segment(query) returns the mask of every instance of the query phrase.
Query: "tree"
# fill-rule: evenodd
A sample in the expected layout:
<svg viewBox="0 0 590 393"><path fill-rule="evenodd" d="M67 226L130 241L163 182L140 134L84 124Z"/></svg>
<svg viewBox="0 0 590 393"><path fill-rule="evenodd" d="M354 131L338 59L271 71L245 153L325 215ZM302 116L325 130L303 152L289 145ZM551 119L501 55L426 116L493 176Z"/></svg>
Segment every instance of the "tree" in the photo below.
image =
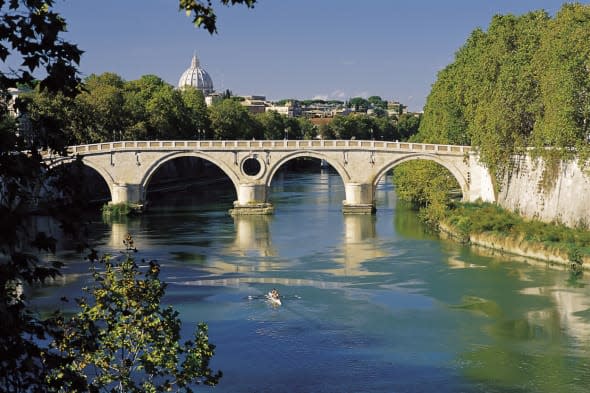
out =
<svg viewBox="0 0 590 393"><path fill-rule="evenodd" d="M66 22L58 13L52 11L53 0L14 0L0 2L0 59L5 63L11 55L15 58L22 58L21 68L0 71L0 89L4 94L9 87L16 87L20 84L31 84L34 79L33 72L40 68L47 74L40 82L40 90L53 92L59 91L69 96L74 95L78 92L78 85L80 81L77 71L77 65L83 52L76 46L62 39L59 34L66 31Z"/></svg>
<svg viewBox="0 0 590 393"><path fill-rule="evenodd" d="M184 88L181 92L181 97L186 108L184 119L187 123L186 125L187 129L184 135L184 137L191 139L195 138L200 139L207 139L210 135L210 121L204 95L200 90L190 86Z"/></svg>
<svg viewBox="0 0 590 393"><path fill-rule="evenodd" d="M144 75L137 80L129 81L125 84L124 102L126 115L129 118L126 133L132 137L144 139L163 139L170 129L169 122L173 121L173 113L169 116L162 112L168 110L167 106L175 99L166 99L165 96L171 94L162 91L172 90L170 85L169 85L159 77L154 75ZM151 113L149 108L155 106L159 103L165 106L158 109L156 113Z"/></svg>
<svg viewBox="0 0 590 393"><path fill-rule="evenodd" d="M531 135L539 118L541 106L541 94L539 78L543 71L535 69L535 60L548 25L549 17L545 11L535 11L518 17L511 15L495 15L487 30L476 29L455 56L455 61L441 71L428 97L418 139L430 142L472 144L478 147L482 161L500 178L509 165L512 154L530 145Z"/></svg>
<svg viewBox="0 0 590 393"><path fill-rule="evenodd" d="M209 114L211 121L212 134L215 139L249 139L253 138L262 139L264 135L256 133L256 127L247 109L237 101L230 99L226 99L213 104L209 109Z"/></svg>
<svg viewBox="0 0 590 393"><path fill-rule="evenodd" d="M330 131L326 133L327 137L329 135L336 139L349 139L357 137L357 130L351 116L335 116L331 122L327 126Z"/></svg>
<svg viewBox="0 0 590 393"><path fill-rule="evenodd" d="M353 111L366 113L369 108L370 108L370 104L369 101L361 97L354 97L354 98L349 99L347 107L355 109Z"/></svg>
<svg viewBox="0 0 590 393"><path fill-rule="evenodd" d="M393 175L393 179L396 189L396 194L399 199L412 203L414 207L420 210L420 215L421 219L432 226L436 227L447 209L451 201L450 196L455 190L460 189L456 180L449 171L438 164L431 161L421 160L404 163L394 168Z"/></svg>
<svg viewBox="0 0 590 393"><path fill-rule="evenodd" d="M348 116L336 116L328 126L330 129L330 133L334 138L341 139L349 139L353 138L358 139L381 139L382 131L376 118L363 114L352 114Z"/></svg>
<svg viewBox="0 0 590 393"><path fill-rule="evenodd" d="M176 139L185 137L188 138L193 137L195 130L193 130L187 125L186 108L179 91L175 89L169 84L163 84L150 98L146 104L148 130L150 139Z"/></svg>
<svg viewBox="0 0 590 393"><path fill-rule="evenodd" d="M544 168L554 168L560 160L577 157L586 163L590 154L588 139L590 119L590 6L576 3L564 5L553 19L544 11L535 11L520 16L508 15L495 15L486 30L476 29L456 54L454 61L439 73L426 102L424 114L417 134L412 140L435 143L471 144L477 148L481 160L489 169L498 185L511 169L514 155L522 152L529 147L537 147L532 152L544 158ZM407 172L414 174L417 170Z"/></svg>
<svg viewBox="0 0 590 393"><path fill-rule="evenodd" d="M322 123L319 128L319 132L318 133L321 139L336 139L336 136L333 129L330 124Z"/></svg>
<svg viewBox="0 0 590 393"><path fill-rule="evenodd" d="M467 131L467 121L464 114L465 110L464 105L459 98L457 84L455 80L456 67L451 65L439 73L436 81L428 97L420 125L418 134L414 136L413 140L426 143L450 144L471 145L471 138Z"/></svg>
<svg viewBox="0 0 590 393"><path fill-rule="evenodd" d="M406 140L417 133L419 129L421 117L420 116L416 116L412 114L402 114L399 118L397 125L397 131L399 135L401 140Z"/></svg>
<svg viewBox="0 0 590 393"><path fill-rule="evenodd" d="M371 105L374 109L380 108L381 109L386 110L387 108L387 101L383 100L380 96L371 96L367 98L367 100Z"/></svg>
<svg viewBox="0 0 590 393"><path fill-rule="evenodd" d="M53 1L29 0L25 1L0 1L0 59L7 63L10 57L23 60L19 68L0 71L0 212L2 223L0 227L0 320L0 389L5 392L44 391L48 389L44 380L52 368L68 363L69 359L50 353L42 342L52 337L58 327L54 318L40 318L29 309L26 297L22 292L23 285L41 282L59 273L60 263L46 263L38 258L33 248L50 252L55 249L55 240L43 233L31 233L26 224L34 214L31 208L39 195L38 190L45 181L46 169L37 150L41 145L63 150L61 138L46 138L46 134L32 133L25 138L22 134L24 124L21 119L13 119L8 103L14 103L8 89L32 84L34 71L40 69L47 75L38 83L40 91L49 93L62 92L65 97L77 93L79 78L76 67L82 52L74 45L62 39L60 35L66 28L65 21L51 9ZM46 130L51 130L58 120L48 116L39 120ZM72 377L72 383L77 385L83 382L79 379ZM19 152L29 149L28 155ZM19 108L18 101L13 104Z"/></svg>
<svg viewBox="0 0 590 393"><path fill-rule="evenodd" d="M56 198L43 207L45 213L62 221L64 231L73 235L80 235L82 231L79 225L81 218L80 211L71 207L76 198L75 187L54 177L55 189L43 195L38 192L46 183L49 172L39 151L42 147L50 148L54 154L64 153L66 138L51 134L62 119L50 115L39 117L36 125L49 132L33 133L24 138L25 118L15 118L9 105L22 110L18 99L14 103L9 89L38 84L39 91L45 94L60 94L65 97L75 96L79 92L80 80L77 68L82 52L77 46L63 39L61 35L67 30L65 20L53 10L54 0L0 0L0 58L5 64L18 63L22 64L0 71L0 216L2 220L0 227L0 330L0 389L5 392L44 392L57 389L55 385L47 384L47 378L55 368L64 370L63 380L67 380L70 387L80 391L85 389L85 380L65 366L73 360L50 351L46 343L61 333L57 317L41 318L31 310L21 290L22 286L42 283L48 278L59 275L60 263L40 260L34 249L50 252L55 251L56 240L41 232L34 232L26 225L38 212L32 207L40 207L39 196ZM206 3L196 0L179 0L179 7L191 15L196 26L205 28L212 33L216 31L216 15L210 1ZM219 0L224 5L244 4L251 8L256 0ZM41 75L36 82L35 74Z"/></svg>
<svg viewBox="0 0 590 393"><path fill-rule="evenodd" d="M82 140L86 130L81 128L77 129L74 125L79 124L78 120L88 118L88 113L77 106L76 100L61 93L51 93L47 91L41 91L38 84L33 90L25 91L19 96L20 107L25 109L26 116L21 117L19 124L19 135L23 138L22 143L29 148L34 148L38 146L65 146L77 143Z"/></svg>
<svg viewBox="0 0 590 393"><path fill-rule="evenodd" d="M387 110L380 107L377 107L373 109L373 115L377 117L387 117L388 115L388 114Z"/></svg>
<svg viewBox="0 0 590 393"><path fill-rule="evenodd" d="M472 96L465 111L470 120L468 127L472 143L478 147L483 161L500 180L508 168L513 154L529 146L529 138L534 126L538 110L539 96L538 81L532 67L533 59L538 48L541 34L545 29L548 17L544 11L536 11L517 17L510 15L494 17L485 36L481 40L482 45L477 66L479 70L478 75L473 75L468 79L469 87L474 87L478 83L481 87L471 91Z"/></svg>
<svg viewBox="0 0 590 393"><path fill-rule="evenodd" d="M275 111L268 111L255 116L258 122L259 122L262 129L261 131L265 139L269 140L273 140L282 139L285 133L285 128L286 126L284 117Z"/></svg>
<svg viewBox="0 0 590 393"><path fill-rule="evenodd" d="M227 89L222 93L221 98L224 99L229 99L233 97L233 92L231 90Z"/></svg>
<svg viewBox="0 0 590 393"><path fill-rule="evenodd" d="M207 3L199 0L179 0L179 9L185 11L187 15L192 17L195 26L204 28L211 33L217 32L216 15L214 8L212 7L211 0L207 0ZM242 4L252 9L257 0L219 0L224 5L229 5Z"/></svg>
<svg viewBox="0 0 590 393"><path fill-rule="evenodd" d="M317 127L307 118L303 117L296 118L302 139L315 139L319 136L319 132Z"/></svg>
<svg viewBox="0 0 590 393"><path fill-rule="evenodd" d="M590 5L574 4L564 4L554 19L549 21L547 28L541 39L540 47L534 60L534 73L539 76L540 101L539 116L533 130L533 144L545 152L545 146L561 147L567 158L575 151L566 148L576 146L575 153L588 156L588 144L590 133L590 57Z"/></svg>
<svg viewBox="0 0 590 393"><path fill-rule="evenodd" d="M214 373L208 365L216 347L209 343L206 324L199 324L194 334L194 340L179 344L181 323L177 312L170 306L163 308L160 303L167 285L159 279L160 267L156 262L150 261L149 266L143 274L130 255L129 245L133 248L131 236L127 236L128 251L120 263L109 257L103 258L104 270L93 264L92 273L95 286L86 289L91 299L82 298L77 300L81 311L63 324L63 333L54 343L55 348L74 360L67 367L54 370L48 379L64 392L75 392L77 388L61 377L71 372L83 374L89 382L89 390L96 392L164 392L169 390L192 392L191 386L198 384L216 385L221 377L221 372Z"/></svg>
<svg viewBox="0 0 590 393"><path fill-rule="evenodd" d="M376 139L380 139L380 131L376 124L375 117L364 114L360 114L356 115L350 116L356 130L356 137L360 139L372 140Z"/></svg>
<svg viewBox="0 0 590 393"><path fill-rule="evenodd" d="M373 118L377 131L378 129L376 138L388 141L393 141L401 139L401 135L398 131L398 128L393 118L383 117Z"/></svg>
<svg viewBox="0 0 590 393"><path fill-rule="evenodd" d="M139 80L125 81L118 75L111 73L105 73L100 75L91 75L85 79L84 91L74 98L65 97L61 94L51 95L36 90L23 96L26 100L27 115L35 127L48 135L61 135L69 144L106 142L127 139L196 139L210 134L210 123L203 93L191 86L179 91L155 75L144 75ZM44 124L39 121L50 117L54 122ZM53 126L53 130L45 130L48 124Z"/></svg>
<svg viewBox="0 0 590 393"><path fill-rule="evenodd" d="M120 76L113 73L104 73L100 75L93 74L84 80L84 91L76 97L76 102L79 113L87 115L80 119L75 126L75 132L80 134L80 139L87 143L91 143L121 140L129 119L125 112L125 82Z"/></svg>
<svg viewBox="0 0 590 393"><path fill-rule="evenodd" d="M286 117L285 115L284 120L285 128L288 132L288 139L304 139L305 126L307 130L309 133L309 127L313 125L308 121L306 122L307 119L295 117Z"/></svg>

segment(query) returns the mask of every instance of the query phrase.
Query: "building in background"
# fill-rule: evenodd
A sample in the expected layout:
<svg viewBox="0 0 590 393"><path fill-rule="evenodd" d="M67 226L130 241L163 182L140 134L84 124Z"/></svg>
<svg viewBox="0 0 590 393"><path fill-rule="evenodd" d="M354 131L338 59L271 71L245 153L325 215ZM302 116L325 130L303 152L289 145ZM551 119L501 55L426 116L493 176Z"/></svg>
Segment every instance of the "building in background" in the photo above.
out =
<svg viewBox="0 0 590 393"><path fill-rule="evenodd" d="M200 63L195 53L192 58L190 67L184 71L179 80L178 85L178 89L183 89L189 86L193 87L201 91L205 97L214 94L214 87L212 79L206 71L200 65Z"/></svg>
<svg viewBox="0 0 590 393"><path fill-rule="evenodd" d="M267 104L265 96L252 95L250 96L241 96L241 105L247 108L249 112L253 114L262 113L266 111Z"/></svg>
<svg viewBox="0 0 590 393"><path fill-rule="evenodd" d="M274 111L278 113L287 117L298 117L302 115L302 109L299 101L294 100L292 101L288 101L283 104L285 105L276 105L270 102L266 108L266 111Z"/></svg>
<svg viewBox="0 0 590 393"><path fill-rule="evenodd" d="M267 101L264 95L249 95L247 96L233 96L232 98L237 100L253 114L263 113L267 111L274 111L287 117L297 117L304 116L311 119L330 119L336 116L346 116L356 111L340 101L306 100L308 102L296 100L283 100L276 102ZM213 82L206 70L202 68L195 53L192 58L190 67L183 72L178 83L178 88L183 89L190 85L203 93L207 107L216 102L232 96L230 89L223 93L215 92ZM408 113L407 106L397 101L388 101L385 111L388 116L395 117ZM376 115L376 110L372 106L362 112L371 115ZM322 124L326 121L317 121Z"/></svg>

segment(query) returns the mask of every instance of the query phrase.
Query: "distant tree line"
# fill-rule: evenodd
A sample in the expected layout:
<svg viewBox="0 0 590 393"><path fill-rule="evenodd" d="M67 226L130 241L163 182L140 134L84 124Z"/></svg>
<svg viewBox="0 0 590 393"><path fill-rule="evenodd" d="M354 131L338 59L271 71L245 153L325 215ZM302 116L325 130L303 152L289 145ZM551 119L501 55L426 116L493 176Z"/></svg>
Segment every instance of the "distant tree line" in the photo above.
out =
<svg viewBox="0 0 590 393"><path fill-rule="evenodd" d="M194 88L177 89L155 75L145 75L136 80L126 81L115 73L104 73L100 75L91 75L82 82L81 93L73 97L42 91L38 85L20 96L21 104L28 116L31 131L48 136L59 136L67 145L94 143L120 140L209 139L312 139L317 137L347 139L403 140L418 132L419 117L405 114L398 117L374 116L359 113L348 116L336 116L330 124L317 127L309 119L302 117L290 118L273 111L257 114L251 114L229 90L225 92L222 99L207 107L202 92ZM366 111L372 101L359 98L355 101L350 100L349 105L359 105ZM377 97L373 97L373 103L382 109L386 102Z"/></svg>
<svg viewBox="0 0 590 393"><path fill-rule="evenodd" d="M421 116L417 116L412 114L403 114L398 117L391 117L373 116L362 113L353 113L346 116L335 116L332 121L320 127L320 134L323 139L369 139L389 141L402 140L406 140L411 136L418 132Z"/></svg>

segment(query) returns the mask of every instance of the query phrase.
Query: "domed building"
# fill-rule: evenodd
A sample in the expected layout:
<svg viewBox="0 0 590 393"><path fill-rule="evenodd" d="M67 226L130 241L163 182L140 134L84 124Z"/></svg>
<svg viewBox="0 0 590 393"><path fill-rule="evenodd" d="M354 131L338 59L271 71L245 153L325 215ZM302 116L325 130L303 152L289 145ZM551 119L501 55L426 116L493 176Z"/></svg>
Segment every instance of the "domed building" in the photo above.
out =
<svg viewBox="0 0 590 393"><path fill-rule="evenodd" d="M191 86L196 88L203 92L205 96L212 94L214 90L213 83L211 78L207 72L201 67L198 59L196 55L193 55L191 65L181 76L178 83L178 88L182 89L186 86Z"/></svg>

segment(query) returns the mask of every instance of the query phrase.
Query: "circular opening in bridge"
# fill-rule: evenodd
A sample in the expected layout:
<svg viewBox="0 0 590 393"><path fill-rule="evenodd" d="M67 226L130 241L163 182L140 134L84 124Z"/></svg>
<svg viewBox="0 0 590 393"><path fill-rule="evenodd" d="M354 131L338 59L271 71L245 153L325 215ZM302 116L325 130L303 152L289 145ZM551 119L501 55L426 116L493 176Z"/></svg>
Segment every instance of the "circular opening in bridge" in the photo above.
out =
<svg viewBox="0 0 590 393"><path fill-rule="evenodd" d="M247 158L243 163L242 168L244 173L249 176L255 176L259 174L261 170L261 165L259 161L255 158Z"/></svg>

